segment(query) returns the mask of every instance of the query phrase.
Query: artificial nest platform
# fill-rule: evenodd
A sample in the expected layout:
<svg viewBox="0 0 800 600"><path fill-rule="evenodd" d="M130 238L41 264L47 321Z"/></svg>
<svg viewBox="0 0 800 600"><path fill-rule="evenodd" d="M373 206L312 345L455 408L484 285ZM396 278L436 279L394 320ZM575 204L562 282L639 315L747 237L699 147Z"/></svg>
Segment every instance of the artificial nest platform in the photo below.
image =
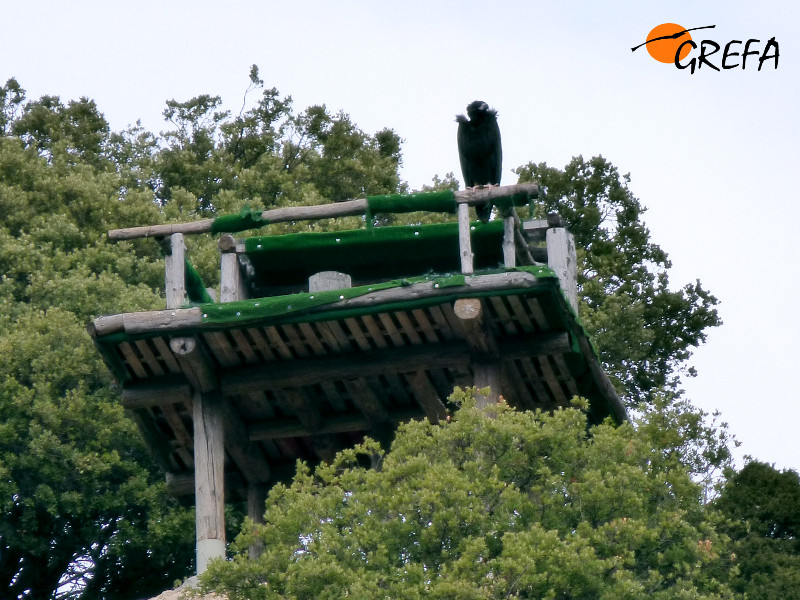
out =
<svg viewBox="0 0 800 600"><path fill-rule="evenodd" d="M426 205L424 195L390 200L396 212L424 209L458 213L458 223L256 237L239 240L224 234L220 240L222 281L220 302L211 302L184 256L183 233L232 231L263 226L272 222L355 214L389 206L384 198L331 205L250 213L203 224L160 225L110 232L110 239L161 236L168 250L166 265L167 310L112 315L95 319L88 328L103 358L121 385L123 402L167 476L168 488L177 495L196 494L198 533L198 571L203 571L209 557L224 555L223 499L246 498L253 518L263 513L263 492L273 483L291 476L298 458L315 465L369 436L389 444L397 423L411 419L444 420L453 409L446 400L455 386L492 388L482 403L503 399L516 408L550 410L569 405L575 395L589 400L589 421L626 420L624 409L577 317L575 242L557 219L520 223L513 206L528 201L535 184L444 195L439 193ZM501 218L486 224L468 221L468 207L488 198L501 208Z"/></svg>

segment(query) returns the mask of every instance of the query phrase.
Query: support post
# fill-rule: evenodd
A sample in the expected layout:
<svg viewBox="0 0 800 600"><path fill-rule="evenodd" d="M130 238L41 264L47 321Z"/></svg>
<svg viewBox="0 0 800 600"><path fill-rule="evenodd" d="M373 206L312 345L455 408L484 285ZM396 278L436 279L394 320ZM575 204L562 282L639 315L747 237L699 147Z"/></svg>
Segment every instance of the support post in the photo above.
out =
<svg viewBox="0 0 800 600"><path fill-rule="evenodd" d="M220 406L221 398L218 392L203 393L197 392L194 397L193 406L194 430L194 470L195 474L197 574L204 573L211 559L225 556L224 481L224 433Z"/></svg>
<svg viewBox="0 0 800 600"><path fill-rule="evenodd" d="M226 234L219 239L218 246L221 252L221 275L220 302L230 302L245 299L246 295L244 287L244 283L237 253L235 239L231 236Z"/></svg>
<svg viewBox="0 0 800 600"><path fill-rule="evenodd" d="M247 515L257 524L264 524L265 505L267 493L266 486L261 484L250 484L247 489ZM263 543L259 541L250 546L248 553L251 560L258 558L263 551Z"/></svg>
<svg viewBox="0 0 800 600"><path fill-rule="evenodd" d="M343 289L352 287L352 279L350 275L334 271L324 271L313 274L309 278L309 293L334 290Z"/></svg>
<svg viewBox="0 0 800 600"><path fill-rule="evenodd" d="M469 206L465 203L458 204L458 220L459 244L462 274L467 275L472 275L474 271L473 266L473 254L471 248L469 212Z"/></svg>
<svg viewBox="0 0 800 600"><path fill-rule="evenodd" d="M504 229L503 246L504 266L507 268L512 268L516 266L516 257L515 236L516 226L514 214L508 210L508 214L503 217Z"/></svg>
<svg viewBox="0 0 800 600"><path fill-rule="evenodd" d="M454 312L461 321L464 328L466 344L470 349L470 356L473 375L473 385L479 389L491 387L489 395L477 394L477 408L483 408L490 404L497 403L501 394L500 355L497 343L485 320L483 306L480 299L472 298L455 300Z"/></svg>
<svg viewBox="0 0 800 600"><path fill-rule="evenodd" d="M170 235L167 254L165 258L165 284L167 309L179 308L183 305L185 297L185 252L184 237L183 233L174 233Z"/></svg>
<svg viewBox="0 0 800 600"><path fill-rule="evenodd" d="M576 315L578 310L577 291L577 260L574 236L564 228L559 227L547 229L546 240L548 259L548 265L558 276L561 287Z"/></svg>

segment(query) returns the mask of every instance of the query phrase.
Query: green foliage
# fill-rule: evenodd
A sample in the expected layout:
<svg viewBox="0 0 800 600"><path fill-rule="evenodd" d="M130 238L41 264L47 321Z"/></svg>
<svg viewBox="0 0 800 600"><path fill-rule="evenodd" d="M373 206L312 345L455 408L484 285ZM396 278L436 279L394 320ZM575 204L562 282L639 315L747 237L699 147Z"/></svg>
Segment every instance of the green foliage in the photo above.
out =
<svg viewBox="0 0 800 600"><path fill-rule="evenodd" d="M401 426L388 454L370 440L312 472L302 464L291 486L275 486L267 499L264 526L248 522L233 546L238 552L231 562L215 561L202 579L203 589L224 592L232 599L389 598L724 598L732 596L714 574L725 572L720 557L726 546L706 517L700 500L701 492L686 469L653 427L603 424L588 430L584 413L574 408L549 414L516 411L504 405L478 411L471 391L456 390L451 400L463 404L448 423L412 422ZM250 560L246 549L257 540L264 544L262 556Z"/></svg>
<svg viewBox="0 0 800 600"><path fill-rule="evenodd" d="M579 263L578 280L581 318L600 352L607 372L615 378L629 405L651 400L652 394L661 389L677 390L681 375L693 376L696 372L686 364L693 348L706 340L706 329L722 324L714 306L719 302L697 282L675 291L669 288L668 270L671 266L666 253L650 240L650 233L640 218L645 210L629 189L630 175L620 176L618 170L601 156L586 161L580 156L575 158L562 170L550 167L545 163L530 163L516 169L520 182L539 181L546 195L535 204L535 215L541 217L554 211L563 217L576 242Z"/></svg>
<svg viewBox="0 0 800 600"><path fill-rule="evenodd" d="M795 470L779 471L763 462L751 461L741 471L732 475L723 488L714 506L728 519L723 528L733 540L731 562L738 567L738 573L732 581L732 588L754 600L779 600L795 597L800 587L800 477Z"/></svg>

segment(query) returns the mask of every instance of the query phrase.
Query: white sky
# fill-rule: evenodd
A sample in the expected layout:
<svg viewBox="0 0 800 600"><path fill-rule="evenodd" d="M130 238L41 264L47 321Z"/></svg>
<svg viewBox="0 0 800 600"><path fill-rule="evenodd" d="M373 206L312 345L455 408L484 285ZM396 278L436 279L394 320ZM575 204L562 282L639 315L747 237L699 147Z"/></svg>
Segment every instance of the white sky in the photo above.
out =
<svg viewBox="0 0 800 600"><path fill-rule="evenodd" d="M116 130L140 120L150 131L165 129L161 116L166 99L182 101L203 93L222 96L227 108L238 112L251 64L258 64L265 84L293 97L296 110L318 103L347 111L360 128L372 133L388 125L405 139L403 178L416 188L451 170L461 179L456 152L454 115L476 98L498 108L504 145L504 184L516 181L511 169L533 160L562 168L574 155L602 155L632 177L631 189L649 210L644 216L653 238L672 258L671 283L676 287L698 280L721 300L722 324L692 358L700 375L684 385L692 401L707 411L719 409L748 454L782 468L800 469L800 452L795 431L800 421L800 399L794 354L800 332L791 302L799 297L795 227L800 219L796 178L800 135L800 4L794 0L725 0L646 2L640 0L504 1L374 1L266 2L235 0L52 1L3 1L0 40L0 81L15 75L32 100L44 94L93 98ZM694 40L711 39L723 46L730 40L759 39L758 50L774 35L782 53L777 71L771 59L759 73L757 57L748 59L748 69L682 71L651 59L644 48L631 52L654 26L671 21L689 28L716 24L716 28L693 32Z"/></svg>

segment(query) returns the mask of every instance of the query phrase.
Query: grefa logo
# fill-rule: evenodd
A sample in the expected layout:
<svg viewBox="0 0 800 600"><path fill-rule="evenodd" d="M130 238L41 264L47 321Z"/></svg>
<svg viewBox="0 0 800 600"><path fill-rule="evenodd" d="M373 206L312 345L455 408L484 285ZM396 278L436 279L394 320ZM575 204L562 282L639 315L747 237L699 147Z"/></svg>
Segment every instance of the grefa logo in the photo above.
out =
<svg viewBox="0 0 800 600"><path fill-rule="evenodd" d="M755 65L756 59L751 57L757 57L758 71L766 64L774 64L774 68L778 69L779 55L779 45L773 36L762 46L760 39L751 38L745 41L733 39L722 46L714 40L704 39L699 43L699 54L693 52L698 46L689 32L704 29L714 29L716 25L689 28L673 23L664 23L653 28L648 34L645 42L630 49L635 51L643 46L647 49L651 57L662 63L672 63L680 70L690 69L691 75L705 66L716 71L738 68L744 69Z"/></svg>

